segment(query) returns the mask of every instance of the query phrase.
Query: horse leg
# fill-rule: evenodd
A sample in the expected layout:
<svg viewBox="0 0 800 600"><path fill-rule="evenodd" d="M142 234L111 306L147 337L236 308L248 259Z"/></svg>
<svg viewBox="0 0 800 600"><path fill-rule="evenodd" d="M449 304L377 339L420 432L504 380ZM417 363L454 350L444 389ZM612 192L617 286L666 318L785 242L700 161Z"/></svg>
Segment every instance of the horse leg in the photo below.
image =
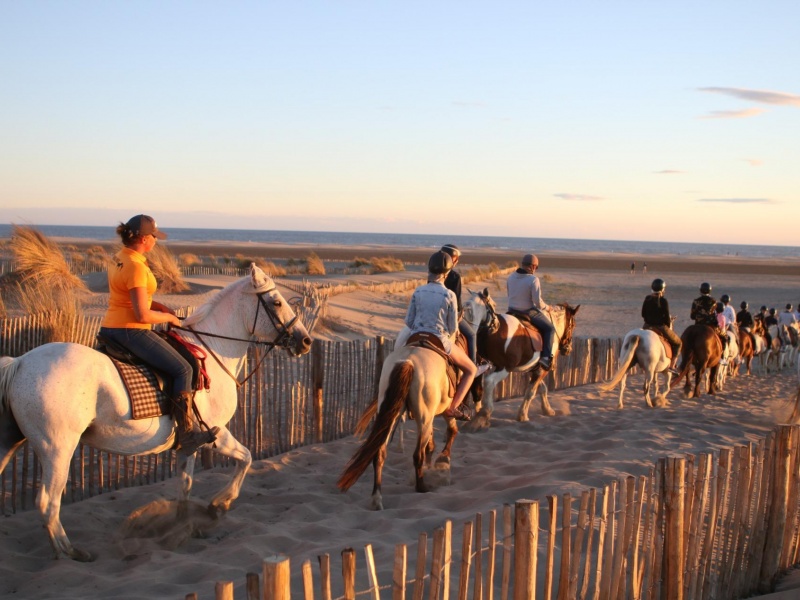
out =
<svg viewBox="0 0 800 600"><path fill-rule="evenodd" d="M382 471L385 463L387 452L387 447L384 443L380 448L373 461L374 478L374 482L371 500L373 510L383 510L384 508L382 501L381 486L382 488Z"/></svg>
<svg viewBox="0 0 800 600"><path fill-rule="evenodd" d="M78 443L76 439L74 446L69 444L55 444L50 441L46 444L36 444L36 446L48 445L49 454L42 451L41 447L35 448L36 453L40 458L42 469L42 479L36 502L37 507L45 523L45 527L57 560L63 556L82 562L90 562L95 558L88 552L75 548L69 540L60 520L60 511L62 494L66 486L70 462Z"/></svg>
<svg viewBox="0 0 800 600"><path fill-rule="evenodd" d="M458 428L454 419L449 419L447 425L446 439L444 448L436 460L436 465L450 465L451 457L451 450L454 440L458 433Z"/></svg>
<svg viewBox="0 0 800 600"><path fill-rule="evenodd" d="M476 432L489 427L494 405L494 392L498 383L507 377L509 373L505 370L501 370L490 374L482 376L483 381L482 396L480 400L481 407L479 411L476 404L476 415L468 422L462 424L461 431Z"/></svg>
<svg viewBox="0 0 800 600"><path fill-rule="evenodd" d="M655 374L653 373L645 372L644 391L645 400L648 407L653 408L653 404L650 395L650 391L653 379ZM655 392L657 393L657 379L656 382L656 388Z"/></svg>
<svg viewBox="0 0 800 600"><path fill-rule="evenodd" d="M250 452L245 446L238 442L226 427L221 427L217 437L215 452L224 456L232 458L236 461L235 471L229 483L212 498L208 507L208 512L215 518L228 511L232 502L239 496L242 484L252 462L252 457ZM191 471L188 476L191 478Z"/></svg>
<svg viewBox="0 0 800 600"><path fill-rule="evenodd" d="M699 366L695 364L695 382L694 389L692 397L694 398L698 398L700 394L699 395L699 390L702 377L704 370Z"/></svg>
<svg viewBox="0 0 800 600"><path fill-rule="evenodd" d="M434 444L433 435L433 426L430 420L422 424L423 416L418 414L417 418L418 432L417 445L413 454L413 459L415 470L415 488L417 492L425 493L429 491L423 479L424 465L427 460L428 452L428 448L432 453Z"/></svg>
<svg viewBox="0 0 800 600"><path fill-rule="evenodd" d="M622 376L620 383L620 389L618 403L618 409L623 409L623 398L626 387L627 370Z"/></svg>

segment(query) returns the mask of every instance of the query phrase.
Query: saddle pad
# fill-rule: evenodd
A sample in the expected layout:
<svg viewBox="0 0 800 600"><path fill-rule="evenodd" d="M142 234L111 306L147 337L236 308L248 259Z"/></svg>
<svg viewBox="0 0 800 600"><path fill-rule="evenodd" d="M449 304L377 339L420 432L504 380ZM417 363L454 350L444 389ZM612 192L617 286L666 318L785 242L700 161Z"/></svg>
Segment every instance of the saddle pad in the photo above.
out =
<svg viewBox="0 0 800 600"><path fill-rule="evenodd" d="M157 417L171 414L170 398L159 388L155 375L145 366L128 364L111 358L121 377L131 401L132 419L136 420Z"/></svg>
<svg viewBox="0 0 800 600"><path fill-rule="evenodd" d="M455 365L450 357L444 350L441 340L436 336L432 334L424 332L417 332L410 336L405 345L411 347L419 347L431 350L439 354L446 361L446 372L449 382L448 397L453 399L455 392L455 388L457 384L458 376Z"/></svg>

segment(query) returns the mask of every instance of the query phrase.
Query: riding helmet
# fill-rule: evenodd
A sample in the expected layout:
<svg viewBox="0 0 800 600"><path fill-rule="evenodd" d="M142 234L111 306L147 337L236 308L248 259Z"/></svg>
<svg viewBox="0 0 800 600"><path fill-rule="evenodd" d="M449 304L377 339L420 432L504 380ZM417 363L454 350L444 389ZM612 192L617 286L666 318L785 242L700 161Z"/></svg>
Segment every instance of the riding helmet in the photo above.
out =
<svg viewBox="0 0 800 600"><path fill-rule="evenodd" d="M746 301L742 301L740 304L740 306L742 310L746 310L748 308L748 304Z"/></svg>
<svg viewBox="0 0 800 600"><path fill-rule="evenodd" d="M712 288L710 284L706 282L703 282L700 287L700 293L703 294L708 294L711 292Z"/></svg>
<svg viewBox="0 0 800 600"><path fill-rule="evenodd" d="M449 254L440 250L433 254L428 261L428 269L430 273L437 274L443 274L449 272L453 267L453 260Z"/></svg>
<svg viewBox="0 0 800 600"><path fill-rule="evenodd" d="M786 309L787 311L791 311L793 307L791 303L790 303L786 305Z"/></svg>
<svg viewBox="0 0 800 600"><path fill-rule="evenodd" d="M728 294L723 294L720 299L724 304L728 304L730 302L730 298Z"/></svg>
<svg viewBox="0 0 800 600"><path fill-rule="evenodd" d="M769 314L773 316L776 314L776 309L774 308L770 308L769 310Z"/></svg>
<svg viewBox="0 0 800 600"><path fill-rule="evenodd" d="M663 292L666 286L665 281L662 279L658 278L652 281L651 288L654 292Z"/></svg>
<svg viewBox="0 0 800 600"><path fill-rule="evenodd" d="M444 252L448 254L453 258L460 257L461 253L458 247L454 244L446 244L441 247L440 251Z"/></svg>
<svg viewBox="0 0 800 600"><path fill-rule="evenodd" d="M767 311L767 306L763 305L762 305L760 309L761 312L763 312Z"/></svg>
<svg viewBox="0 0 800 600"><path fill-rule="evenodd" d="M720 301L719 300L716 304L716 312L719 313L723 312L724 310L724 304Z"/></svg>

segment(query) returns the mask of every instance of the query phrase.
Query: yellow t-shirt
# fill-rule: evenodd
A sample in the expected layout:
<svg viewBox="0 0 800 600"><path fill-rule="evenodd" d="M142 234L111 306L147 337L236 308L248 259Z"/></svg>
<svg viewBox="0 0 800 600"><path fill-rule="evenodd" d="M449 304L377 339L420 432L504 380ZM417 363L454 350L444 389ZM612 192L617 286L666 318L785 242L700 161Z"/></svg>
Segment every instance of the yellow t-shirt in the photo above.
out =
<svg viewBox="0 0 800 600"><path fill-rule="evenodd" d="M129 248L125 247L113 257L114 263L108 268L109 296L109 306L102 323L102 327L115 328L130 328L151 329L153 325L137 322L130 295L130 290L139 287L145 288L147 292L147 309L151 304L153 295L157 288L157 282L147 263L145 256Z"/></svg>

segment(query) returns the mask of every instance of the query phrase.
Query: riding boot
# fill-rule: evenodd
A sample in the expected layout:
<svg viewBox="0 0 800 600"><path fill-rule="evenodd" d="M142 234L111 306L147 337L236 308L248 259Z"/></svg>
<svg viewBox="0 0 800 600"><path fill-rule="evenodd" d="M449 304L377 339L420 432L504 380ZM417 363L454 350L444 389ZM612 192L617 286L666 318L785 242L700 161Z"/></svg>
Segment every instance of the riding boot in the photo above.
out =
<svg viewBox="0 0 800 600"><path fill-rule="evenodd" d="M542 355L539 360L539 367L545 371L549 371L551 369L552 361L552 356L548 355Z"/></svg>
<svg viewBox="0 0 800 600"><path fill-rule="evenodd" d="M186 455L194 454L199 448L214 441L220 429L215 426L203 432L192 417L192 395L187 392L181 392L173 399L174 415L176 422L176 435L177 439L176 448L179 453Z"/></svg>

